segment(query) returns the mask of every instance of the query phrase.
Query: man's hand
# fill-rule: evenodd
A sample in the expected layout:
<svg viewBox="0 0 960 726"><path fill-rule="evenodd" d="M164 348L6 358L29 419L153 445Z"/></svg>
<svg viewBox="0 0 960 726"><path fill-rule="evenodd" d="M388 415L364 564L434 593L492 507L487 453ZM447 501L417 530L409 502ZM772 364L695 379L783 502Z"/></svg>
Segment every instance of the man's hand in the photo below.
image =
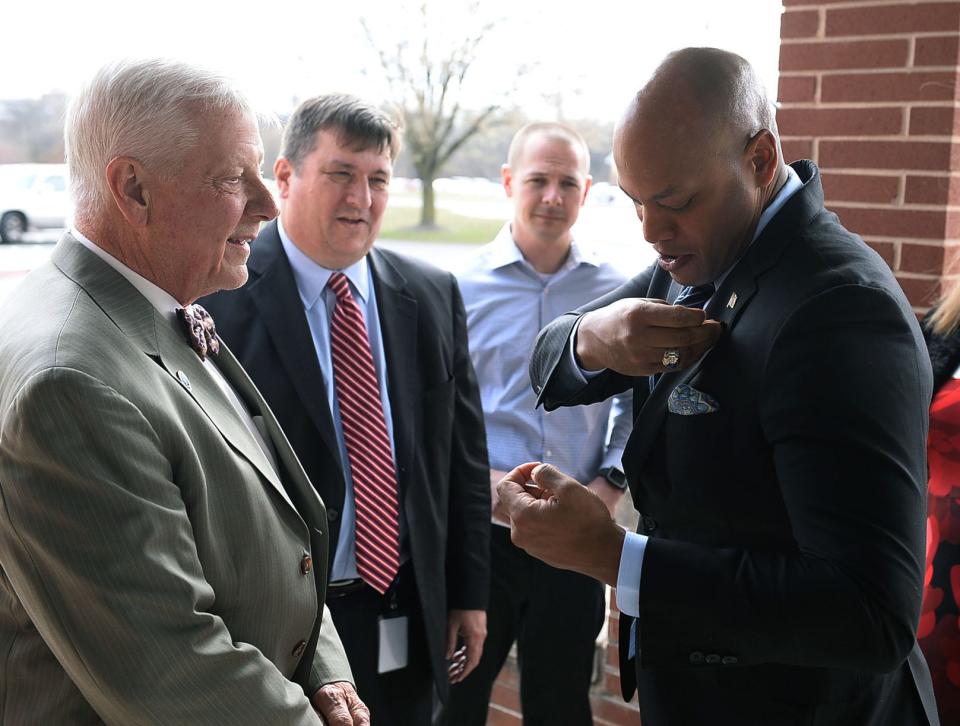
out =
<svg viewBox="0 0 960 726"><path fill-rule="evenodd" d="M463 680L478 664L482 654L483 645L487 634L486 621L486 612L482 610L462 610L454 609L449 612L447 629L448 641L446 657L452 662L449 672L450 683L457 683ZM464 647L460 652L456 650L459 635L464 641Z"/></svg>
<svg viewBox="0 0 960 726"><path fill-rule="evenodd" d="M606 506L597 495L551 465L534 462L515 467L501 482L498 489L502 507L508 514L511 524L511 538L514 544L554 567L576 571L615 586L618 576L619 564L625 533L612 519Z"/></svg>
<svg viewBox="0 0 960 726"><path fill-rule="evenodd" d="M499 483L508 473L504 471L490 468L491 509L493 522L494 521L508 526L509 522L505 512L500 509L500 502L497 487Z"/></svg>
<svg viewBox="0 0 960 726"><path fill-rule="evenodd" d="M609 369L628 376L650 375L689 367L716 343L721 331L721 323L706 319L704 310L667 304L663 301L638 298L625 298L583 316L577 329L576 344L576 356L583 369L591 371ZM676 350L679 354L679 363L671 369L661 363L666 350Z"/></svg>
<svg viewBox="0 0 960 726"><path fill-rule="evenodd" d="M587 486L588 489L597 495L606 506L612 519L615 518L615 510L624 492L610 484L604 476L596 476Z"/></svg>
<svg viewBox="0 0 960 726"><path fill-rule="evenodd" d="M313 695L312 704L328 726L370 726L370 712L360 699L352 684L344 681L331 683L324 685Z"/></svg>

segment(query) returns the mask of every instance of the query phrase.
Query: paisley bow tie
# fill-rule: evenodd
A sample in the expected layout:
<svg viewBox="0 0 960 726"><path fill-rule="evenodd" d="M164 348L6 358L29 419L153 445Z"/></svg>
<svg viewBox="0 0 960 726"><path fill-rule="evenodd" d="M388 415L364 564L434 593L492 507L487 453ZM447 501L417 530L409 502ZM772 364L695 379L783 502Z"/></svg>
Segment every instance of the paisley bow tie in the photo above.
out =
<svg viewBox="0 0 960 726"><path fill-rule="evenodd" d="M209 353L216 356L219 352L219 342L217 338L213 319L201 305L193 304L176 310L177 317L184 329L188 343L203 361Z"/></svg>

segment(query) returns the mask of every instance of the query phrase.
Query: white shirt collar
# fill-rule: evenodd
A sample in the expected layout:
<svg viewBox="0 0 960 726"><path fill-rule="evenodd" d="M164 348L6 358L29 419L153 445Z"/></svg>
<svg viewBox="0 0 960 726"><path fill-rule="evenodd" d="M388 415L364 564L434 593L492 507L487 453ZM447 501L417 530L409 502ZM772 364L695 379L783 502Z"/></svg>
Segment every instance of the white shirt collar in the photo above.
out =
<svg viewBox="0 0 960 726"><path fill-rule="evenodd" d="M277 225L280 239L291 266L296 284L304 307L308 310L312 308L320 298L333 272L341 272L347 277L364 303L368 300L370 289L370 275L367 255L351 265L341 270L328 269L315 262L300 249L289 236L282 223L282 219L278 218Z"/></svg>
<svg viewBox="0 0 960 726"><path fill-rule="evenodd" d="M153 306L159 312L172 320L176 320L176 309L183 307L174 297L151 281L145 278L127 266L81 233L75 227L70 229L70 234L85 247L103 260L130 282Z"/></svg>

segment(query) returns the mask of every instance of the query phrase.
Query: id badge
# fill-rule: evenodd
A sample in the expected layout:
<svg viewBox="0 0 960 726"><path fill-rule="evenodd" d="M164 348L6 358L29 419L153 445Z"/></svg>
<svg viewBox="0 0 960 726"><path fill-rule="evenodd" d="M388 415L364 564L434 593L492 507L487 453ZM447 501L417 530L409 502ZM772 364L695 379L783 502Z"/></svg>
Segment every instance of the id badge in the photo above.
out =
<svg viewBox="0 0 960 726"><path fill-rule="evenodd" d="M407 615L395 615L383 616L378 619L379 631L379 642L378 673L386 673L406 667L408 663L408 647L409 619Z"/></svg>

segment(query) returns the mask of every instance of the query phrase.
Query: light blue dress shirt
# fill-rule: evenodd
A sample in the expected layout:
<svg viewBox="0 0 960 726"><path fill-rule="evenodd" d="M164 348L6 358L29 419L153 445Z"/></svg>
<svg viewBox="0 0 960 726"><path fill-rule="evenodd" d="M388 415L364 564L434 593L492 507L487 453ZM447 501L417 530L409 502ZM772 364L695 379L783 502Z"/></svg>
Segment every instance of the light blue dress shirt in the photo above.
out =
<svg viewBox="0 0 960 726"><path fill-rule="evenodd" d="M336 396L330 340L331 319L336 305L336 295L327 285L330 276L337 271L325 268L314 262L295 245L278 218L278 231L285 252L289 260L305 313L319 364L324 377L328 404L332 415L344 475L345 487L339 535L329 579L333 581L357 578L355 538L355 506L351 474ZM386 361L375 294L368 259L365 255L361 260L341 271L349 280L351 292L365 320L395 467L396 458L390 400L388 393ZM399 515L401 562L407 559L405 519L401 508Z"/></svg>
<svg viewBox="0 0 960 726"><path fill-rule="evenodd" d="M635 618L639 616L639 596L642 566L647 537L641 534L627 532L622 551L618 572L617 591L617 604L620 611ZM774 199L762 213L751 243L756 240L770 221L790 198L803 187L799 177L791 167L787 166L787 180ZM715 280L717 290L736 264L736 262ZM629 656L634 657L635 638L631 637Z"/></svg>
<svg viewBox="0 0 960 726"><path fill-rule="evenodd" d="M608 264L573 244L567 259L555 274L539 274L521 254L507 224L493 241L482 248L457 277L466 308L470 353L479 381L491 469L509 470L526 461L546 461L583 483L589 483L604 466L621 467L622 453L632 425L630 394L626 394L607 401L586 406L562 408L549 413L537 408L528 373L529 360L538 331L555 318L622 285L624 277Z"/></svg>

